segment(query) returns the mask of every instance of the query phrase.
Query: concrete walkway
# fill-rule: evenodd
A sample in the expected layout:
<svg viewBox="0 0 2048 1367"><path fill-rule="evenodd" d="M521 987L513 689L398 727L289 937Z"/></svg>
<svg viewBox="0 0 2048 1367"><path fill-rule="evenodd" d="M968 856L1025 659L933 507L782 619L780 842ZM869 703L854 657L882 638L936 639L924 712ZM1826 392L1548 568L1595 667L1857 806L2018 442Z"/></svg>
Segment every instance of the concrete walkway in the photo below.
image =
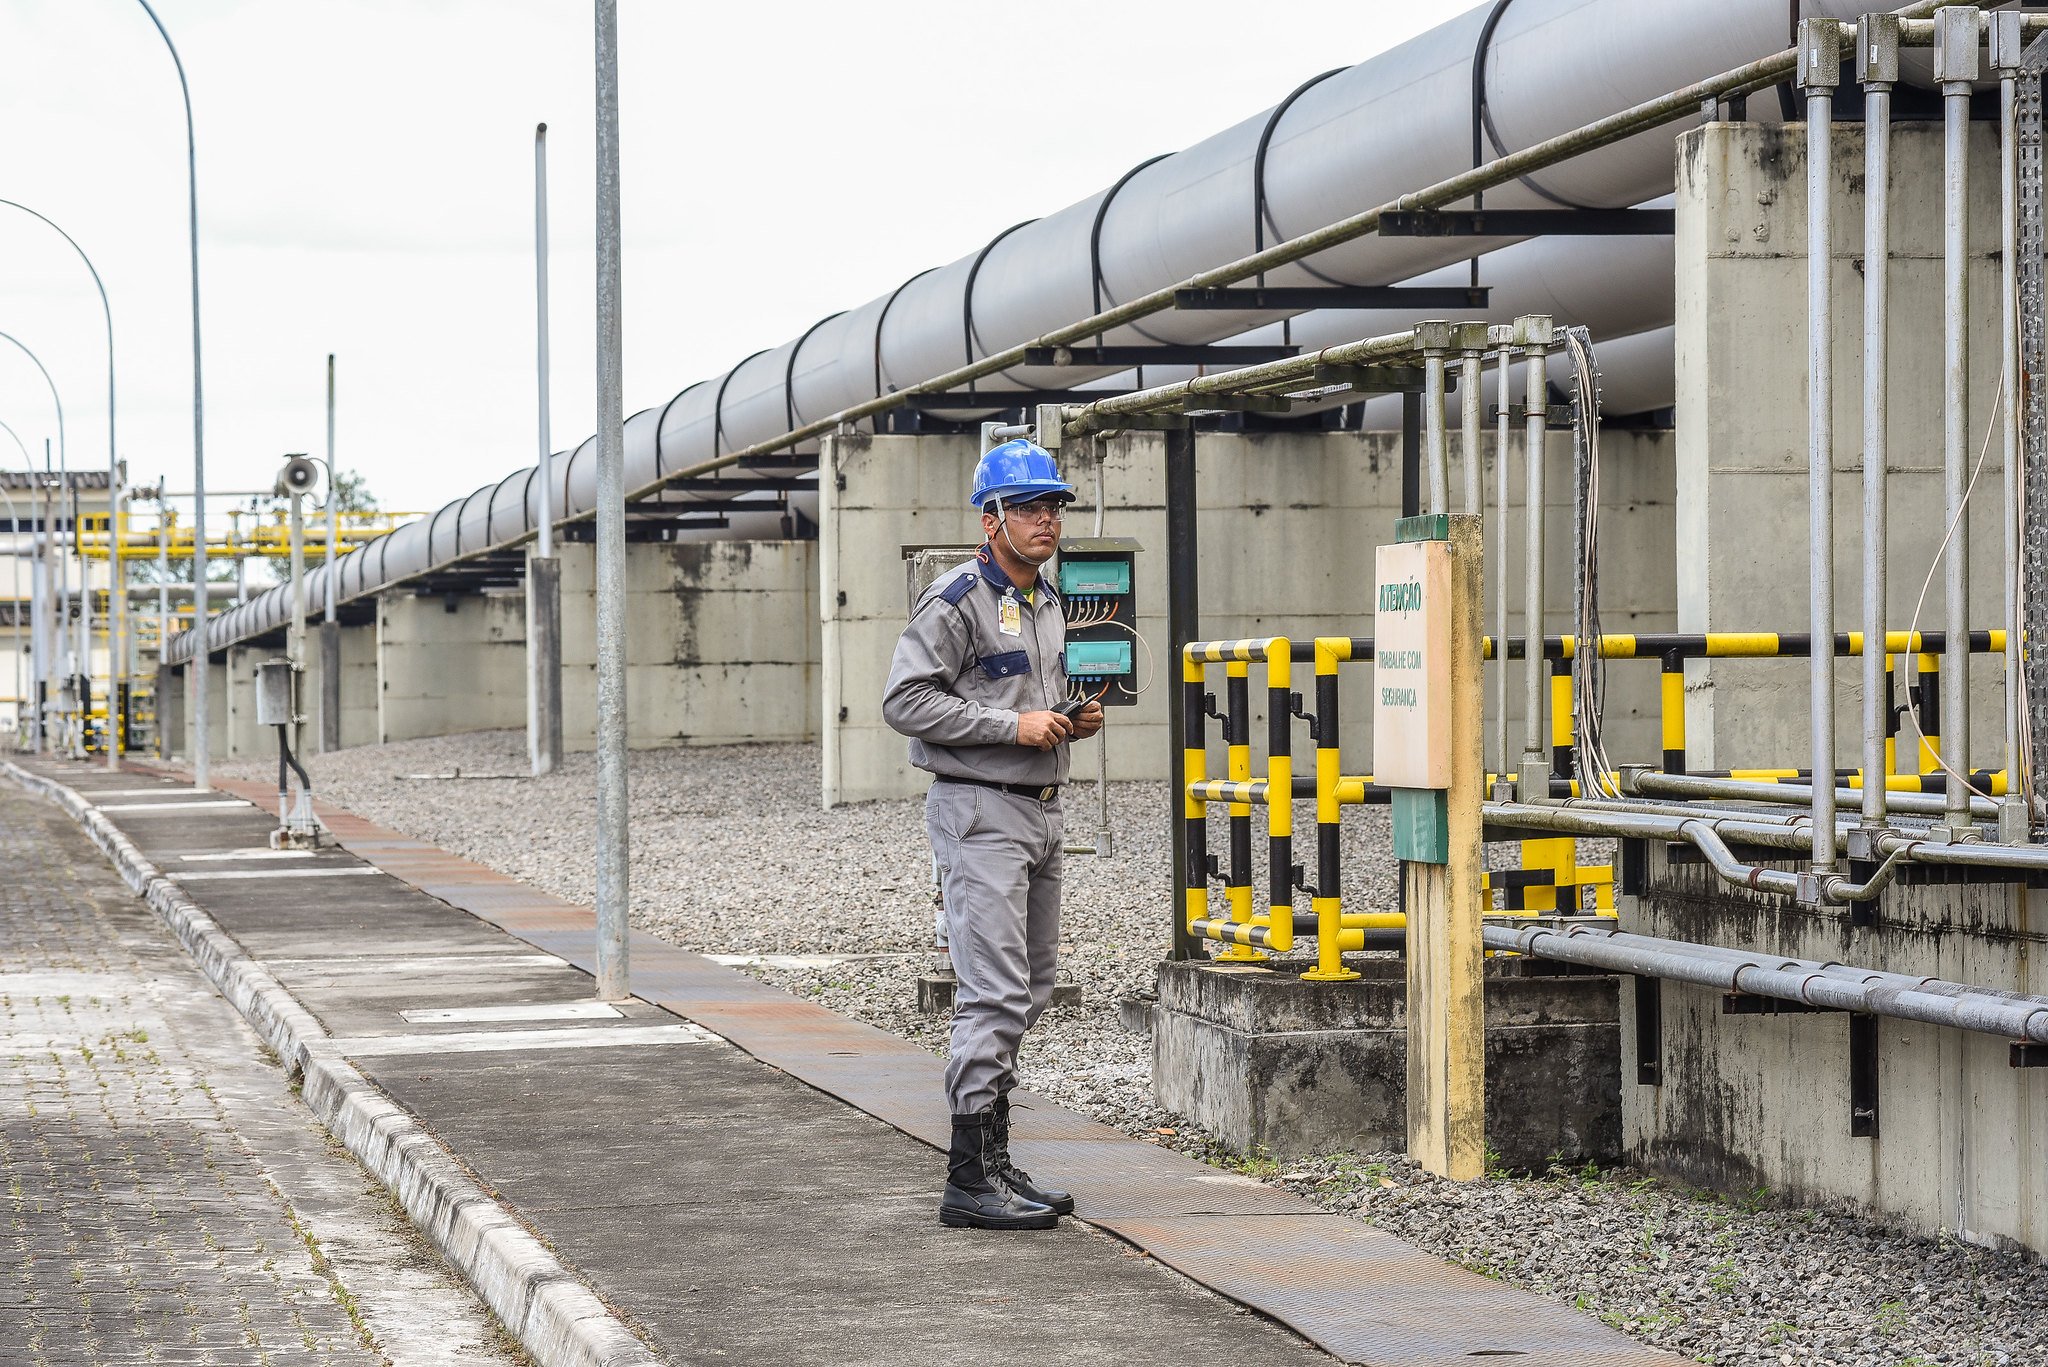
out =
<svg viewBox="0 0 2048 1367"><path fill-rule="evenodd" d="M7 784L0 792L0 1058L0 1360L9 1363L506 1363L516 1360L476 1297L298 1103L275 1059L65 814Z"/></svg>
<svg viewBox="0 0 2048 1367"><path fill-rule="evenodd" d="M1032 1097L1018 1119L1020 1161L1073 1187L1082 1219L1045 1234L994 1236L943 1230L934 1219L946 1122L932 1055L641 934L633 939L635 1000L615 1009L589 1001L590 914L343 812L324 813L349 852L282 860L255 853L273 820L263 809L167 788L162 800L106 795L96 806L315 1017L338 1053L405 1110L664 1359L901 1364L988 1358L1176 1364L1220 1355L1263 1363L1309 1363L1442 1364L1501 1354L1536 1364L1645 1364L1671 1361L1561 1306L1449 1266L1361 1223L1135 1140ZM103 772L52 763L38 768L87 794L116 786Z"/></svg>

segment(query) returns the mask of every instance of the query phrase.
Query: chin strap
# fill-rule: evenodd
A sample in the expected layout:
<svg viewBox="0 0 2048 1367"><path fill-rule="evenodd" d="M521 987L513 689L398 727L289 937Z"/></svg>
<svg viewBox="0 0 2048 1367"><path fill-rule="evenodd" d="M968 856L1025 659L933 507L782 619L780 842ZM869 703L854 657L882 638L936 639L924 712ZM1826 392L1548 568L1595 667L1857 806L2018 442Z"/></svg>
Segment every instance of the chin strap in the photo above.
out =
<svg viewBox="0 0 2048 1367"><path fill-rule="evenodd" d="M1016 547L1007 524L1007 508L1004 500L999 496L995 500L999 525L1006 542L1020 562L1036 565Z"/></svg>
<svg viewBox="0 0 2048 1367"><path fill-rule="evenodd" d="M1020 562L1040 568L1051 559L1050 555L1044 560L1035 560L1025 554L1016 546L1007 523L1007 508L1004 500L999 496L993 500L996 505L999 527L1008 546Z"/></svg>

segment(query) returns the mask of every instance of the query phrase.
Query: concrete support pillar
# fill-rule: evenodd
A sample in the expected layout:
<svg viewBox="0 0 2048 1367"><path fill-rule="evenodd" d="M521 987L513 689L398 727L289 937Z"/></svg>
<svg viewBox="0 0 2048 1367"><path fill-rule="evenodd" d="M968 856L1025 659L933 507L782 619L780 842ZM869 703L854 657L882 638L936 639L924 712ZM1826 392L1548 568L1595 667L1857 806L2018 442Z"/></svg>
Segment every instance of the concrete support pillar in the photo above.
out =
<svg viewBox="0 0 2048 1367"><path fill-rule="evenodd" d="M1680 631L1806 631L1808 546L1789 510L1807 504L1805 131L1802 125L1712 124L1686 131L1678 141L1675 319L1678 489L1676 561ZM1942 537L1941 126L1900 122L1892 132L1889 384L1889 628L1906 630ZM1692 768L1806 765L1810 760L1806 668L1798 662L1718 660L1687 663L1687 755ZM1860 507L1862 414L1863 130L1844 124L1834 132L1835 310L1834 466L1838 506ZM1969 386L1972 459L1992 417L1997 384L1999 203L1994 125L1971 128L1969 280L1972 354L1994 359L1974 369ZM1999 502L1995 481L1986 479L1971 500L1971 624L2001 626ZM1860 630L1862 535L1857 520L1836 520L1835 630ZM1999 657L1979 654L1971 663L1971 708L1986 721L1973 763L1999 763ZM1858 669L1837 670L1836 715L1858 717ZM1943 586L1933 584L1919 610L1920 631L1942 626ZM1858 728L1841 724L1835 746L1837 766L1859 762ZM1911 756L1909 732L1899 754Z"/></svg>
<svg viewBox="0 0 2048 1367"><path fill-rule="evenodd" d="M303 696L315 700L319 715L319 738L322 752L378 742L377 627L372 623L321 623L320 642L300 683Z"/></svg>
<svg viewBox="0 0 2048 1367"><path fill-rule="evenodd" d="M534 775L552 773L559 763L563 745L561 618L561 564L559 558L528 555L526 582L527 728L530 768Z"/></svg>
<svg viewBox="0 0 2048 1367"><path fill-rule="evenodd" d="M515 729L524 723L525 667L523 596L518 594L416 595L400 591L379 595L376 646L379 742L484 730Z"/></svg>
<svg viewBox="0 0 2048 1367"><path fill-rule="evenodd" d="M158 759L167 760L185 747L186 725L186 669L159 664L156 671L155 701L156 750Z"/></svg>
<svg viewBox="0 0 2048 1367"><path fill-rule="evenodd" d="M195 659L184 667L182 750L189 765L195 753L196 709L193 704L198 672L202 667L208 670L208 686L211 711L209 733L210 759L225 759L228 754L228 729L224 722L222 713L228 687L228 672L226 656L224 652L207 660Z"/></svg>
<svg viewBox="0 0 2048 1367"><path fill-rule="evenodd" d="M232 758L275 758L277 738L271 728L257 725L255 701L255 670L260 662L285 656L282 642L274 644L244 643L226 649L226 682L224 690L214 696L223 698L225 756Z"/></svg>

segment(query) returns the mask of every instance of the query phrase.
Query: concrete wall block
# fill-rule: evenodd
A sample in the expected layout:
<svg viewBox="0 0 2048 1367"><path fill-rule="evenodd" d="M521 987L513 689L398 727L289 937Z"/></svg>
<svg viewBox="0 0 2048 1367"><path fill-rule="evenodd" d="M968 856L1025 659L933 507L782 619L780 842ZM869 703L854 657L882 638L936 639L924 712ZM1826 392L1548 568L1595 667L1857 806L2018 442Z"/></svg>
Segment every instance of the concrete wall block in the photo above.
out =
<svg viewBox="0 0 2048 1367"><path fill-rule="evenodd" d="M525 709L524 601L520 595L478 595L448 599L395 592L379 596L375 631L379 742L524 726Z"/></svg>
<svg viewBox="0 0 2048 1367"><path fill-rule="evenodd" d="M1807 631L1805 157L1801 126L1723 125L1692 129L1679 138L1676 329L1678 396L1678 620L1684 631ZM1939 471L1942 436L1940 125L1906 122L1894 127L1889 362L1891 456L1888 602L1892 630L1907 629L1946 528ZM1862 129L1848 124L1836 132L1835 220L1835 627L1861 628ZM1688 666L1688 731L1696 768L1811 763L1803 665L1787 665L1762 677L1743 662L1698 662ZM1998 348L1996 130L1977 126L1971 138L1971 459L1994 413ZM1979 627L2001 625L2001 548L1996 484L1980 480L1969 518L1972 622ZM1971 763L1980 766L2003 762L1997 668L1973 664ZM1837 765L1860 759L1854 684L1838 684ZM1940 584L1934 584L1919 609L1920 629L1939 628L1945 612ZM1852 681L1861 667L1845 660L1838 671Z"/></svg>
<svg viewBox="0 0 2048 1367"><path fill-rule="evenodd" d="M2048 1196L2036 1179L2038 1136L2048 1124L2048 1077L2009 1065L2005 1040L1916 1023L1879 1019L1878 1133L1870 1138L1851 1135L1847 1019L1838 1013L1768 1017L1723 1015L1720 992L1667 982L1663 988L1663 1086L1624 1088L1624 1122L1630 1162L1733 1195L1765 1188L1794 1202L1850 1202L1901 1221L1931 1237L1945 1231L1985 1244L2048 1251ZM2010 884L1895 885L1880 899L1875 927L1850 927L1841 914L1817 915L1776 900L1723 888L1696 865L1676 866L1653 844L1649 894L1623 901L1622 926L1641 933L1714 943L1767 945L1787 955L2030 993L2048 990L2048 971L2041 970L2044 893ZM1623 1058L1635 1060L1641 1048L1631 1010L1623 1012Z"/></svg>

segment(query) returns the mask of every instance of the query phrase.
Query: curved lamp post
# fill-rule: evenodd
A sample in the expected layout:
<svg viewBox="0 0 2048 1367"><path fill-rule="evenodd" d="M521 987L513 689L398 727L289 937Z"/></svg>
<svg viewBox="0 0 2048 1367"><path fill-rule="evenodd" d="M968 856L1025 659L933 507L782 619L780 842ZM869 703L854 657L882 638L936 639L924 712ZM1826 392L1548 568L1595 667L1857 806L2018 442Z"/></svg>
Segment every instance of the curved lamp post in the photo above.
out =
<svg viewBox="0 0 2048 1367"><path fill-rule="evenodd" d="M10 556L12 579L10 605L12 610L14 633L14 674L13 687L18 717L20 704L23 700L23 644L21 616L19 519L17 506L4 485L0 485L0 498L6 501L10 522ZM25 466L33 480L32 460L25 445L10 426L0 420L0 430L4 430L21 452Z"/></svg>
<svg viewBox="0 0 2048 1367"><path fill-rule="evenodd" d="M63 409L60 395L47 369L33 351L10 333L0 331L0 338L14 345L30 359L44 379L50 391L57 418L60 503L62 490L68 483L68 467L65 443ZM59 604L68 596L68 562L60 552L59 561L60 579ZM84 616L81 612L81 637L78 647L82 669L89 669L88 641L83 636ZM53 645L62 645L63 626L61 618L54 626ZM46 545L55 538L53 531L45 526ZM37 720L39 741L43 735L40 711ZM75 541L77 529L74 521L72 532Z"/></svg>
<svg viewBox="0 0 2048 1367"><path fill-rule="evenodd" d="M86 267L99 294L103 312L107 357L107 407L109 498L110 595L109 629L110 643L110 673L108 703L108 769L119 770L123 724L122 689L127 680L125 641L125 575L120 553L119 470L116 442L116 396L114 340L109 300L99 273L87 254L65 229L38 211L16 201L0 198L0 205L16 208L53 228L72 248Z"/></svg>
<svg viewBox="0 0 2048 1367"><path fill-rule="evenodd" d="M11 495L7 500L13 524L11 534L13 552L10 557L13 575L12 600L14 609L15 645L15 692L18 703L24 700L22 669L23 655L22 628L20 613L20 572L19 519ZM21 453L25 468L33 481L34 476L33 459L26 445L10 425L0 419L0 427L14 442ZM31 728L35 735L37 750L41 745L41 718L36 709L30 708ZM31 599L31 617L40 615L41 608L39 601Z"/></svg>
<svg viewBox="0 0 2048 1367"><path fill-rule="evenodd" d="M209 721L209 654L207 648L208 607L211 599L206 589L206 544L200 292L197 213L196 148L189 86L178 50L149 0L138 0L165 42L176 69L184 105L188 150L188 230L190 263L193 376L194 474L194 541L195 624L199 645L194 687L192 766L195 790L209 789L210 732Z"/></svg>

